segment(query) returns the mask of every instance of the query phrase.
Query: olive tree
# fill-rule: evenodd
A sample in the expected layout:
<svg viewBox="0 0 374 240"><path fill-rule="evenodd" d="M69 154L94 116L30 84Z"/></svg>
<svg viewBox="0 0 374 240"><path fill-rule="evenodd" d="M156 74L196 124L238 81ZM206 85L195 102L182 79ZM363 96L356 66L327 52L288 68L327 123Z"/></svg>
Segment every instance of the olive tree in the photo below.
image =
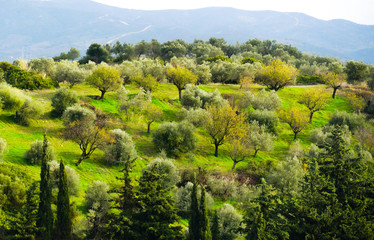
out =
<svg viewBox="0 0 374 240"><path fill-rule="evenodd" d="M279 59L271 61L271 64L265 67L260 71L258 73L256 76L256 81L260 82L266 86L271 90L273 90L278 91L278 90L283 88L288 85L294 84L298 70L294 67L284 62Z"/></svg>
<svg viewBox="0 0 374 240"><path fill-rule="evenodd" d="M0 162L3 160L4 154L5 153L7 148L7 144L6 140L5 140L2 138L0 138Z"/></svg>
<svg viewBox="0 0 374 240"><path fill-rule="evenodd" d="M160 125L153 133L153 142L155 147L160 150L164 150L170 155L176 155L194 150L196 147L196 140L194 134L194 126L188 122L184 121L179 123L173 122L166 122Z"/></svg>
<svg viewBox="0 0 374 240"><path fill-rule="evenodd" d="M67 88L59 88L52 97L52 104L51 104L54 109L53 112L57 114L55 115L61 116L66 109L66 108L75 104L78 103L78 99L77 94L75 91L72 91Z"/></svg>
<svg viewBox="0 0 374 240"><path fill-rule="evenodd" d="M337 91L347 79L347 75L345 74L338 74L333 72L329 72L327 73L322 75L322 78L326 85L327 85L333 88L333 92L332 97L334 100Z"/></svg>
<svg viewBox="0 0 374 240"><path fill-rule="evenodd" d="M299 103L303 104L308 108L310 113L309 116L309 120L310 124L312 122L313 114L323 109L328 102L328 98L324 90L318 89L311 89L311 90L304 91L299 100Z"/></svg>
<svg viewBox="0 0 374 240"><path fill-rule="evenodd" d="M194 84L197 80L197 76L194 74L189 70L183 67L178 67L176 68L169 68L166 73L167 77L168 80L175 85L178 89L179 96L179 100L181 100L182 92L185 88L187 84Z"/></svg>
<svg viewBox="0 0 374 240"><path fill-rule="evenodd" d="M132 139L132 138L129 134L124 131L120 129L115 129L110 132L110 135L112 139L105 147L104 146L105 156L108 164L113 164L124 165L135 160L138 157L137 152L135 148L135 144Z"/></svg>
<svg viewBox="0 0 374 240"><path fill-rule="evenodd" d="M307 113L303 110L295 106L294 106L289 109L280 111L279 115L280 115L281 120L289 125L292 130L294 134L294 139L292 140L296 141L297 137L298 132L299 133L308 126L309 122Z"/></svg>
<svg viewBox="0 0 374 240"><path fill-rule="evenodd" d="M78 105L74 105L66 109L62 117L63 122L65 126L65 129L63 134L65 138L74 142L78 144L82 152L80 157L75 166L77 166L85 159L89 158L96 149L103 146L108 139L105 129L105 122L102 120L97 118L96 114L92 110L82 107Z"/></svg>
<svg viewBox="0 0 374 240"><path fill-rule="evenodd" d="M152 103L148 103L147 105L146 103L142 110L143 118L147 125L147 133L149 134L151 129L151 125L153 122L161 120L163 116L163 111L161 107L153 104Z"/></svg>
<svg viewBox="0 0 374 240"><path fill-rule="evenodd" d="M94 87L99 89L101 93L101 95L99 99L103 99L104 98L104 94L109 91L115 91L121 87L122 81L120 76L120 72L116 69L106 65L102 65L93 70L92 74L87 78L87 82Z"/></svg>
<svg viewBox="0 0 374 240"><path fill-rule="evenodd" d="M160 178L157 180L162 188L167 189L173 187L179 182L180 178L177 168L174 163L173 160L163 157L157 157L150 162L145 169L156 174L160 175Z"/></svg>
<svg viewBox="0 0 374 240"><path fill-rule="evenodd" d="M207 107L207 110L209 114L205 120L203 124L210 138L211 143L215 145L215 151L214 155L218 158L218 147L224 144L227 138L235 134L242 126L244 122L245 118L244 114L241 113L237 114L236 109L232 107L227 103L222 106L216 106L212 105Z"/></svg>
<svg viewBox="0 0 374 240"><path fill-rule="evenodd" d="M31 145L30 149L29 150L25 152L24 157L29 164L36 165L40 165L42 161L43 155L44 157L43 148L43 141L39 140L35 140ZM56 156L55 155L54 149L50 142L47 142L46 155L45 154L47 162L49 162L55 160Z"/></svg>
<svg viewBox="0 0 374 240"><path fill-rule="evenodd" d="M267 132L266 130L266 126L265 125L261 125L256 121L250 122L248 134L250 149L251 147L254 151L253 157L256 157L258 151L272 151L273 149L273 143L276 137L272 134Z"/></svg>

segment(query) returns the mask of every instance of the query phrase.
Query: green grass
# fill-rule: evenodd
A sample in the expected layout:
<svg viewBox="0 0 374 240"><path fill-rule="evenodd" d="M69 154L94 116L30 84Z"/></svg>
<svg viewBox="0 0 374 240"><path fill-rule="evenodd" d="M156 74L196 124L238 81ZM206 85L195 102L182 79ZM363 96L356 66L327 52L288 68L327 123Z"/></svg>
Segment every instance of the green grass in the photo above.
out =
<svg viewBox="0 0 374 240"><path fill-rule="evenodd" d="M95 151L91 158L83 161L77 168L75 164L80 155L80 149L76 144L70 141L62 140L61 135L63 128L62 120L50 118L51 105L50 100L55 90L40 90L28 92L34 99L42 102L45 113L40 120L32 121L31 126L25 127L15 124L13 120L13 113L7 112L0 113L0 137L5 139L8 144L8 151L4 158L5 162L24 166L35 181L39 179L40 167L29 165L23 158L24 153L29 149L32 142L37 139L41 140L45 131L48 136L49 140L55 149L59 159L64 159L65 163L75 169L80 177L83 197L75 199L81 209L85 190L96 180L101 180L113 185L118 185L117 177L121 176L120 166L109 166L104 163L104 153L100 150ZM95 100L100 92L87 85L77 85L72 88L80 98L113 117L116 123L115 127L119 127L127 131L134 139L140 156L134 168L134 176L139 177L143 168L158 154L158 150L152 144L152 131L158 127L162 122L156 122L151 125L151 134L146 133L146 125L140 114L133 114L128 122L117 109L116 92L107 93L104 100ZM210 143L208 135L203 129L198 128L195 133L197 140L197 148L194 153L194 160L192 161L183 154L175 161L180 168L190 167L194 168L201 167L213 172L230 173L233 161L228 157L228 150L226 145L219 146L219 157L214 157L214 146ZM164 113L164 121L176 121L181 106L179 102L177 88L171 84L160 84L159 88L152 93L152 103L161 107ZM239 163L236 167L241 168L246 166L248 162L254 160L260 163L265 160L282 161L293 140L293 133L287 124L281 122L278 127L278 135L272 152L259 152L256 158ZM312 129L321 127L327 123L329 118L336 110L352 112L343 95L339 95L321 111L315 113L312 124L306 130L299 134L302 145L306 147L310 145L309 134ZM279 90L278 94L285 108L294 105L302 107L298 102L298 98L302 95L305 90L312 88L327 88L324 86L319 85L315 86L289 87ZM238 85L224 85L211 84L198 86L203 90L211 92L217 89L224 95L241 95L248 90L240 89ZM135 85L125 85L132 95L139 91ZM254 84L250 91L257 92L265 87ZM325 90L331 92L331 89Z"/></svg>

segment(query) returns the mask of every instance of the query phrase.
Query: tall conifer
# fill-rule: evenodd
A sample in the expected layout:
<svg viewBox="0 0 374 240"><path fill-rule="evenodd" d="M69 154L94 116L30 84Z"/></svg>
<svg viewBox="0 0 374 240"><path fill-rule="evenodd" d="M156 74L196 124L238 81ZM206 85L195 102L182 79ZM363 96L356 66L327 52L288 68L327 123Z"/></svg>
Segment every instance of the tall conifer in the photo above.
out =
<svg viewBox="0 0 374 240"><path fill-rule="evenodd" d="M191 195L190 217L189 226L189 239L192 240L197 240L201 239L200 217L200 210L198 205L197 186L196 180L196 176L195 175L193 183L193 187Z"/></svg>
<svg viewBox="0 0 374 240"><path fill-rule="evenodd" d="M62 160L61 160L60 164L59 173L58 193L57 204L57 225L56 223L58 238L61 239L65 239L67 240L71 238L72 223L71 219L70 208L70 204L68 188L67 181L67 177L64 164Z"/></svg>
<svg viewBox="0 0 374 240"><path fill-rule="evenodd" d="M202 185L200 204L200 219L201 235L201 239L204 240L212 240L212 237L209 224L209 220L207 208L206 203L206 196L205 198L206 193L205 189Z"/></svg>
<svg viewBox="0 0 374 240"><path fill-rule="evenodd" d="M47 162L47 151L48 141L46 136L44 133L43 151L43 155L41 165L41 174L40 189L38 215L37 226L39 231L38 235L39 239L47 240L51 239L51 236L53 224L53 215L51 207L52 196L49 170L49 166Z"/></svg>

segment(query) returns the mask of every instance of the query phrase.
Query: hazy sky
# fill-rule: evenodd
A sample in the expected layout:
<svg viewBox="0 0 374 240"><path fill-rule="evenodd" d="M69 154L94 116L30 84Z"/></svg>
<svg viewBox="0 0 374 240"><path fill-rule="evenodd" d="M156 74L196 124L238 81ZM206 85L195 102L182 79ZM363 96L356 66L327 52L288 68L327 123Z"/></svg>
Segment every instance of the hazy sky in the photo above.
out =
<svg viewBox="0 0 374 240"><path fill-rule="evenodd" d="M285 12L302 12L317 18L326 20L335 19L346 19L357 23L374 25L374 0L185 0L103 0L93 0L98 2L120 7L132 9L152 10L171 9L193 9L205 7L220 6L249 10L271 10Z"/></svg>

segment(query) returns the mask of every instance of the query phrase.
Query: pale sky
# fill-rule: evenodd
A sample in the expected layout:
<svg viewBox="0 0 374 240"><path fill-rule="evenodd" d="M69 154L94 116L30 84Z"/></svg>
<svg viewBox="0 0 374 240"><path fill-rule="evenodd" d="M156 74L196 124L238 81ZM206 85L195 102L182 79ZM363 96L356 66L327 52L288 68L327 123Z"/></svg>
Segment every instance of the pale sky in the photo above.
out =
<svg viewBox="0 0 374 240"><path fill-rule="evenodd" d="M363 24L374 25L374 0L185 0L187 1L181 0L94 0L94 1L106 4L130 9L149 10L180 9L192 9L217 6L222 7L231 7L246 10L271 10L283 12L301 12L317 18L325 20L338 19L344 19Z"/></svg>

